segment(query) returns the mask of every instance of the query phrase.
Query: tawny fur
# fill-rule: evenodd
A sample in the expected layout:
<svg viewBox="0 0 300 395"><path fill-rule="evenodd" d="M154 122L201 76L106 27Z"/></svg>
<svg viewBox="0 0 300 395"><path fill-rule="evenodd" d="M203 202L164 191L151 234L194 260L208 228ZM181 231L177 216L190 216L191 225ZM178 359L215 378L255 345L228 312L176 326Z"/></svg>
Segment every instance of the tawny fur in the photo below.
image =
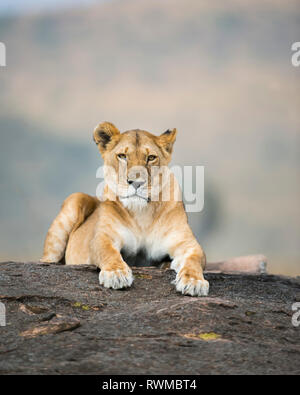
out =
<svg viewBox="0 0 300 395"><path fill-rule="evenodd" d="M110 188L113 182L109 173L105 177L106 184L101 202L98 199L82 193L76 193L67 198L48 232L44 247L43 262L58 262L64 257L67 265L92 264L100 268L99 282L106 287L117 289L131 286L133 279L132 271L121 256L121 250L133 255L141 249L146 251L149 259L158 259L168 254L172 260L171 267L178 273L174 282L178 291L193 296L208 295L209 285L202 275L206 261L204 252L194 236L188 224L177 181L171 173L169 183L158 190L158 199L150 200L155 186L153 180L139 189L141 197L132 196L126 197L131 188L128 184L130 169L141 165L149 175L153 166L160 168L167 166L171 158L172 149L176 136L176 129L168 131L160 136L155 136L145 131L133 130L121 134L115 126L107 122L97 125L94 132L94 139L104 160L104 164L118 171L125 171L123 180L119 181L117 193ZM166 201L162 197L167 187L170 191L170 198Z"/></svg>

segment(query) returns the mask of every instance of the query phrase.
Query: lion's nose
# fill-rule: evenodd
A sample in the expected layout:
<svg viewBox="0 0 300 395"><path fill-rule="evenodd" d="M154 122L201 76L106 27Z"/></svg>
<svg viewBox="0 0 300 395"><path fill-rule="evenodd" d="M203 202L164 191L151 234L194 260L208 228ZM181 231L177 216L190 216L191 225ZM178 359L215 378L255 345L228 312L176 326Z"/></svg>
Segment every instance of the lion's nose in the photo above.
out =
<svg viewBox="0 0 300 395"><path fill-rule="evenodd" d="M146 181L141 181L127 180L129 185L132 185L136 190L141 186L146 183L144 182Z"/></svg>

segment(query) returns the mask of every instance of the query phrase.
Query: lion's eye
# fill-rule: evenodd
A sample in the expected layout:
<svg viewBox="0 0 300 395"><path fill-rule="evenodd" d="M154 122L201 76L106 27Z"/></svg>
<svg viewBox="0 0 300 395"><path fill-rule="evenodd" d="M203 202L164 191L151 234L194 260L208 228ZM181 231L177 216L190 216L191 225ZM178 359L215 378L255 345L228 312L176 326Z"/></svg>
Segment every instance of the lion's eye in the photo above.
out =
<svg viewBox="0 0 300 395"><path fill-rule="evenodd" d="M118 154L117 156L119 159L126 160L126 155L121 153L122 154Z"/></svg>
<svg viewBox="0 0 300 395"><path fill-rule="evenodd" d="M149 155L147 159L148 162L154 161L157 157L158 156L153 155Z"/></svg>

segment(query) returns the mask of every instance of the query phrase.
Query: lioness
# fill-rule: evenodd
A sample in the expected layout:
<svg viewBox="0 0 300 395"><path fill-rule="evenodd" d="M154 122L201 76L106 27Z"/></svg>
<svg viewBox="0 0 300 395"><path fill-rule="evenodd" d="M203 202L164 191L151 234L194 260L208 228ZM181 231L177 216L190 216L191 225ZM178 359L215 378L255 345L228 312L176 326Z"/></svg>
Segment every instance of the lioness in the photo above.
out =
<svg viewBox="0 0 300 395"><path fill-rule="evenodd" d="M209 283L202 277L206 261L205 254L195 238L188 224L184 206L179 195L180 191L177 181L170 171L166 181L162 182L162 174L161 169L165 169L170 161L173 147L176 137L177 129L169 130L158 137L144 130L132 130L122 133L111 123L105 122L98 125L94 131L94 139L103 158L105 167L110 170L105 171L105 185L101 200L82 193L71 194L64 202L60 211L48 231L44 247L42 262L59 262L65 256L66 265L93 264L100 268L99 281L104 287L116 289L130 287L133 281L132 271L126 262L143 251L148 263L163 261L166 256L171 260L171 268L177 272L175 282L177 291L194 296L208 295ZM162 198L165 191L169 196L168 200ZM139 172L130 171L138 166ZM122 176L116 179L114 172ZM155 178L151 174L154 169ZM146 179L150 176L150 182Z"/></svg>

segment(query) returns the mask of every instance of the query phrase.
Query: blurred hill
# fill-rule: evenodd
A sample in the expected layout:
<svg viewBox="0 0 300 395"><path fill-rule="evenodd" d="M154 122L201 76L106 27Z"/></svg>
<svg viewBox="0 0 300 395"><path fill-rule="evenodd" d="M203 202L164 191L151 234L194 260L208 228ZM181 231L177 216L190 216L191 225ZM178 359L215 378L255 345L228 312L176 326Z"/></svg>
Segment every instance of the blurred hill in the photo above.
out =
<svg viewBox="0 0 300 395"><path fill-rule="evenodd" d="M286 262L286 267L273 266L273 271L300 275L299 248L300 224L299 216L300 100L300 70L291 66L291 44L300 38L300 9L297 1L245 2L234 0L225 3L169 0L160 1L128 0L117 1L64 11L0 18L0 38L7 46L7 67L0 70L1 190L1 258L37 258L46 229L64 197L69 193L79 190L94 193L97 182L95 172L100 160L91 140L91 130L100 120L111 120L122 130L139 127L159 134L171 126L179 129L173 163L206 165L206 197L204 213L191 215L193 229L206 249L210 260L251 253L265 253L275 261Z"/></svg>
<svg viewBox="0 0 300 395"><path fill-rule="evenodd" d="M75 190L88 192L94 195L95 174L94 170L102 163L91 141L83 144L68 142L51 137L51 133L41 133L40 129L31 124L15 119L1 118L0 122L1 136L0 175L0 194L1 198L0 215L1 220L0 233L0 260L4 254L10 257L26 255L27 259L40 253L45 235L51 218L56 215L63 200Z"/></svg>

